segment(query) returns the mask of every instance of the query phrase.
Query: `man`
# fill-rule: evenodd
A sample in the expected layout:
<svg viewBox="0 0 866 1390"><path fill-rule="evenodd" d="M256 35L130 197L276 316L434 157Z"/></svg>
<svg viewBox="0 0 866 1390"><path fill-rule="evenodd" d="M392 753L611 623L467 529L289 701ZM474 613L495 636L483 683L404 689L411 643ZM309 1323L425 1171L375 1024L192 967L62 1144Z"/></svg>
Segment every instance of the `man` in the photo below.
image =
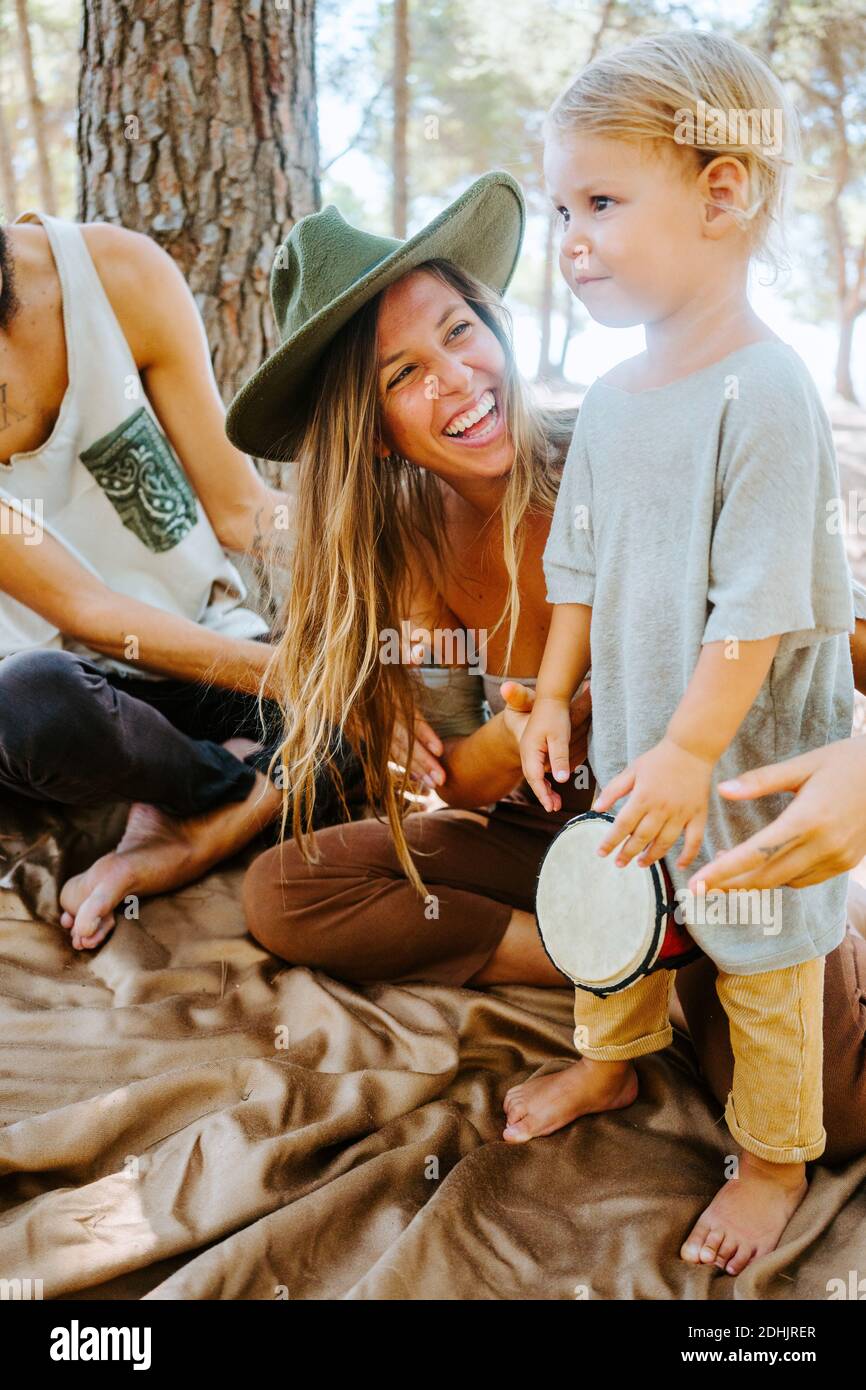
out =
<svg viewBox="0 0 866 1390"><path fill-rule="evenodd" d="M112 910L129 892L142 895L189 881L254 837L276 814L282 793L265 775L280 730L277 706L265 701L266 729L258 719L256 695L271 652L265 620L242 604L247 592L225 550L263 552L264 538L285 522L289 498L266 485L248 458L229 444L203 327L188 288L172 259L147 236L103 223L78 225L31 211L0 230L0 787L29 798L70 805L132 802L125 833L116 850L64 885L59 900L75 948L96 946L114 926Z"/></svg>

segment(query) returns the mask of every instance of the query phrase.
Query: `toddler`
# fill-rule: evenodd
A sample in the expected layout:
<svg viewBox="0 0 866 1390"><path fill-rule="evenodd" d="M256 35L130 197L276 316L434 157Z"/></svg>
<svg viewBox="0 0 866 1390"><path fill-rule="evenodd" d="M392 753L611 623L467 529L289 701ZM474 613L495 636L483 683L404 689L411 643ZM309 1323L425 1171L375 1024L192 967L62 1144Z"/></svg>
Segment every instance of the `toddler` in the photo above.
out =
<svg viewBox="0 0 866 1390"><path fill-rule="evenodd" d="M780 794L755 802L725 802L715 790L717 780L850 736L854 695L848 637L855 623L843 538L826 521L839 487L829 423L801 359L756 316L746 295L750 261L764 252L778 222L796 141L784 91L764 63L734 41L696 32L648 37L592 63L558 98L545 121L545 180L562 220L561 273L595 319L608 326L645 325L646 349L593 384L585 396L564 471L544 559L548 598L554 608L533 709L520 744L524 774L547 810L559 810L562 801L544 775L546 758L555 782L569 777L570 700L591 664L593 704L589 759L601 792L594 809L606 811L625 799L599 852L616 854L619 866L666 859L680 902L702 903L683 891L699 887L699 866L777 817L787 800ZM777 890L771 921L711 919L710 911L685 910L689 931L718 967L717 991L729 1021L735 1067L725 1117L740 1152L736 1176L723 1185L682 1245L681 1258L737 1274L756 1256L773 1250L807 1189L805 1164L822 1154L822 1008L824 958L844 937L847 875L809 888ZM633 1059L669 1045L672 971L660 970L607 998L576 990L576 1065L514 1088L506 1098L507 1140L549 1133L583 1114L630 1105L639 1089Z"/></svg>

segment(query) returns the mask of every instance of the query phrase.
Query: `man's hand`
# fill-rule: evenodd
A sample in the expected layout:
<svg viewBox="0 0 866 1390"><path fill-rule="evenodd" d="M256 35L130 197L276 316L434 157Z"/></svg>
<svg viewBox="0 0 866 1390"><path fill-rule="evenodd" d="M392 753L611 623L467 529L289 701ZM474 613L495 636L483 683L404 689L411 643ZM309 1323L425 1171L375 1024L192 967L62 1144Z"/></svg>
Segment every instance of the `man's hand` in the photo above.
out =
<svg viewBox="0 0 866 1390"><path fill-rule="evenodd" d="M856 866L866 854L866 738L858 737L833 743L775 765L769 765L741 773L736 779L718 784L718 792L730 801L748 800L772 793L792 792L795 796L778 817L740 845L721 854L694 874L687 887L696 892L701 882L707 890L768 889L783 885L800 888L825 881Z"/></svg>
<svg viewBox="0 0 866 1390"><path fill-rule="evenodd" d="M699 851L706 822L713 767L711 762L685 749L666 737L653 748L633 761L625 770L609 782L595 802L593 809L604 813L623 796L631 793L597 851L604 856L627 839L615 862L619 866L627 865L640 852L638 863L644 867L661 858L685 830L685 845L676 863L681 868L691 863Z"/></svg>

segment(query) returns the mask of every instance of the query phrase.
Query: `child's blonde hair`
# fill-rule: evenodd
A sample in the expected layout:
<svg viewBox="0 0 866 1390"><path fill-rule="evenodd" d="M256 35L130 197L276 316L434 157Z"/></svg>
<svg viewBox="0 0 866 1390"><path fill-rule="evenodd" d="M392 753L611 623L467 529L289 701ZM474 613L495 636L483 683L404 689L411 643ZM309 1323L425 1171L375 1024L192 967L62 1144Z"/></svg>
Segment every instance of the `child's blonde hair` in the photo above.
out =
<svg viewBox="0 0 866 1390"><path fill-rule="evenodd" d="M735 156L744 164L749 177L750 201L748 208L730 210L749 236L750 251L777 270L784 260L783 222L792 169L799 151L796 117L777 78L759 57L734 40L701 31L649 35L593 61L560 93L544 119L544 136L586 134L638 142L674 144L684 152L691 146L701 169L720 155Z"/></svg>

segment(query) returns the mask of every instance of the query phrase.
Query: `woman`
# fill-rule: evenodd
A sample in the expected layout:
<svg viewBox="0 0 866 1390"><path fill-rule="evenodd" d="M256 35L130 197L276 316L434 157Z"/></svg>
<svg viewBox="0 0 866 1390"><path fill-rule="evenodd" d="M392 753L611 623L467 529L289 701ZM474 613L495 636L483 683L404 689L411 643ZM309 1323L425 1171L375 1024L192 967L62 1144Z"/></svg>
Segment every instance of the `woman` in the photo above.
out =
<svg viewBox="0 0 866 1390"><path fill-rule="evenodd" d="M354 980L437 980L455 984L565 984L540 946L532 912L535 875L549 839L569 816L591 804L591 785L571 787L559 814L545 814L522 783L518 745L549 622L541 560L571 422L531 405L518 378L498 297L510 280L522 236L523 204L515 181L499 173L485 176L422 232L403 244L349 228L334 207L305 219L292 230L272 274L272 294L283 344L231 404L226 425L232 441L253 453L298 460L299 501L293 573L283 639L267 676L283 707L285 784L305 793L306 824L292 799L293 838L261 854L247 874L243 896L250 932L285 960ZM836 1163L866 1150L866 1076L859 980L866 980L866 942L851 933L826 964L825 1123L829 1139L823 1161ZM427 766L448 809L401 818L401 803L410 777L395 778L387 762L401 729L412 729L420 690L410 652L393 661L386 633L486 633L486 664L496 676L456 672L443 743L426 731L407 762ZM327 730L344 728L364 766L369 798L387 817L309 832L316 774L328 763ZM712 963L703 959L678 976L678 993L704 1075L721 1104L730 1088L731 1058L726 1022L715 996ZM587 691L573 705L573 763L584 758ZM519 1141L545 1132L545 1116L540 1112L506 1136ZM478 711L479 681L494 715L484 723Z"/></svg>

